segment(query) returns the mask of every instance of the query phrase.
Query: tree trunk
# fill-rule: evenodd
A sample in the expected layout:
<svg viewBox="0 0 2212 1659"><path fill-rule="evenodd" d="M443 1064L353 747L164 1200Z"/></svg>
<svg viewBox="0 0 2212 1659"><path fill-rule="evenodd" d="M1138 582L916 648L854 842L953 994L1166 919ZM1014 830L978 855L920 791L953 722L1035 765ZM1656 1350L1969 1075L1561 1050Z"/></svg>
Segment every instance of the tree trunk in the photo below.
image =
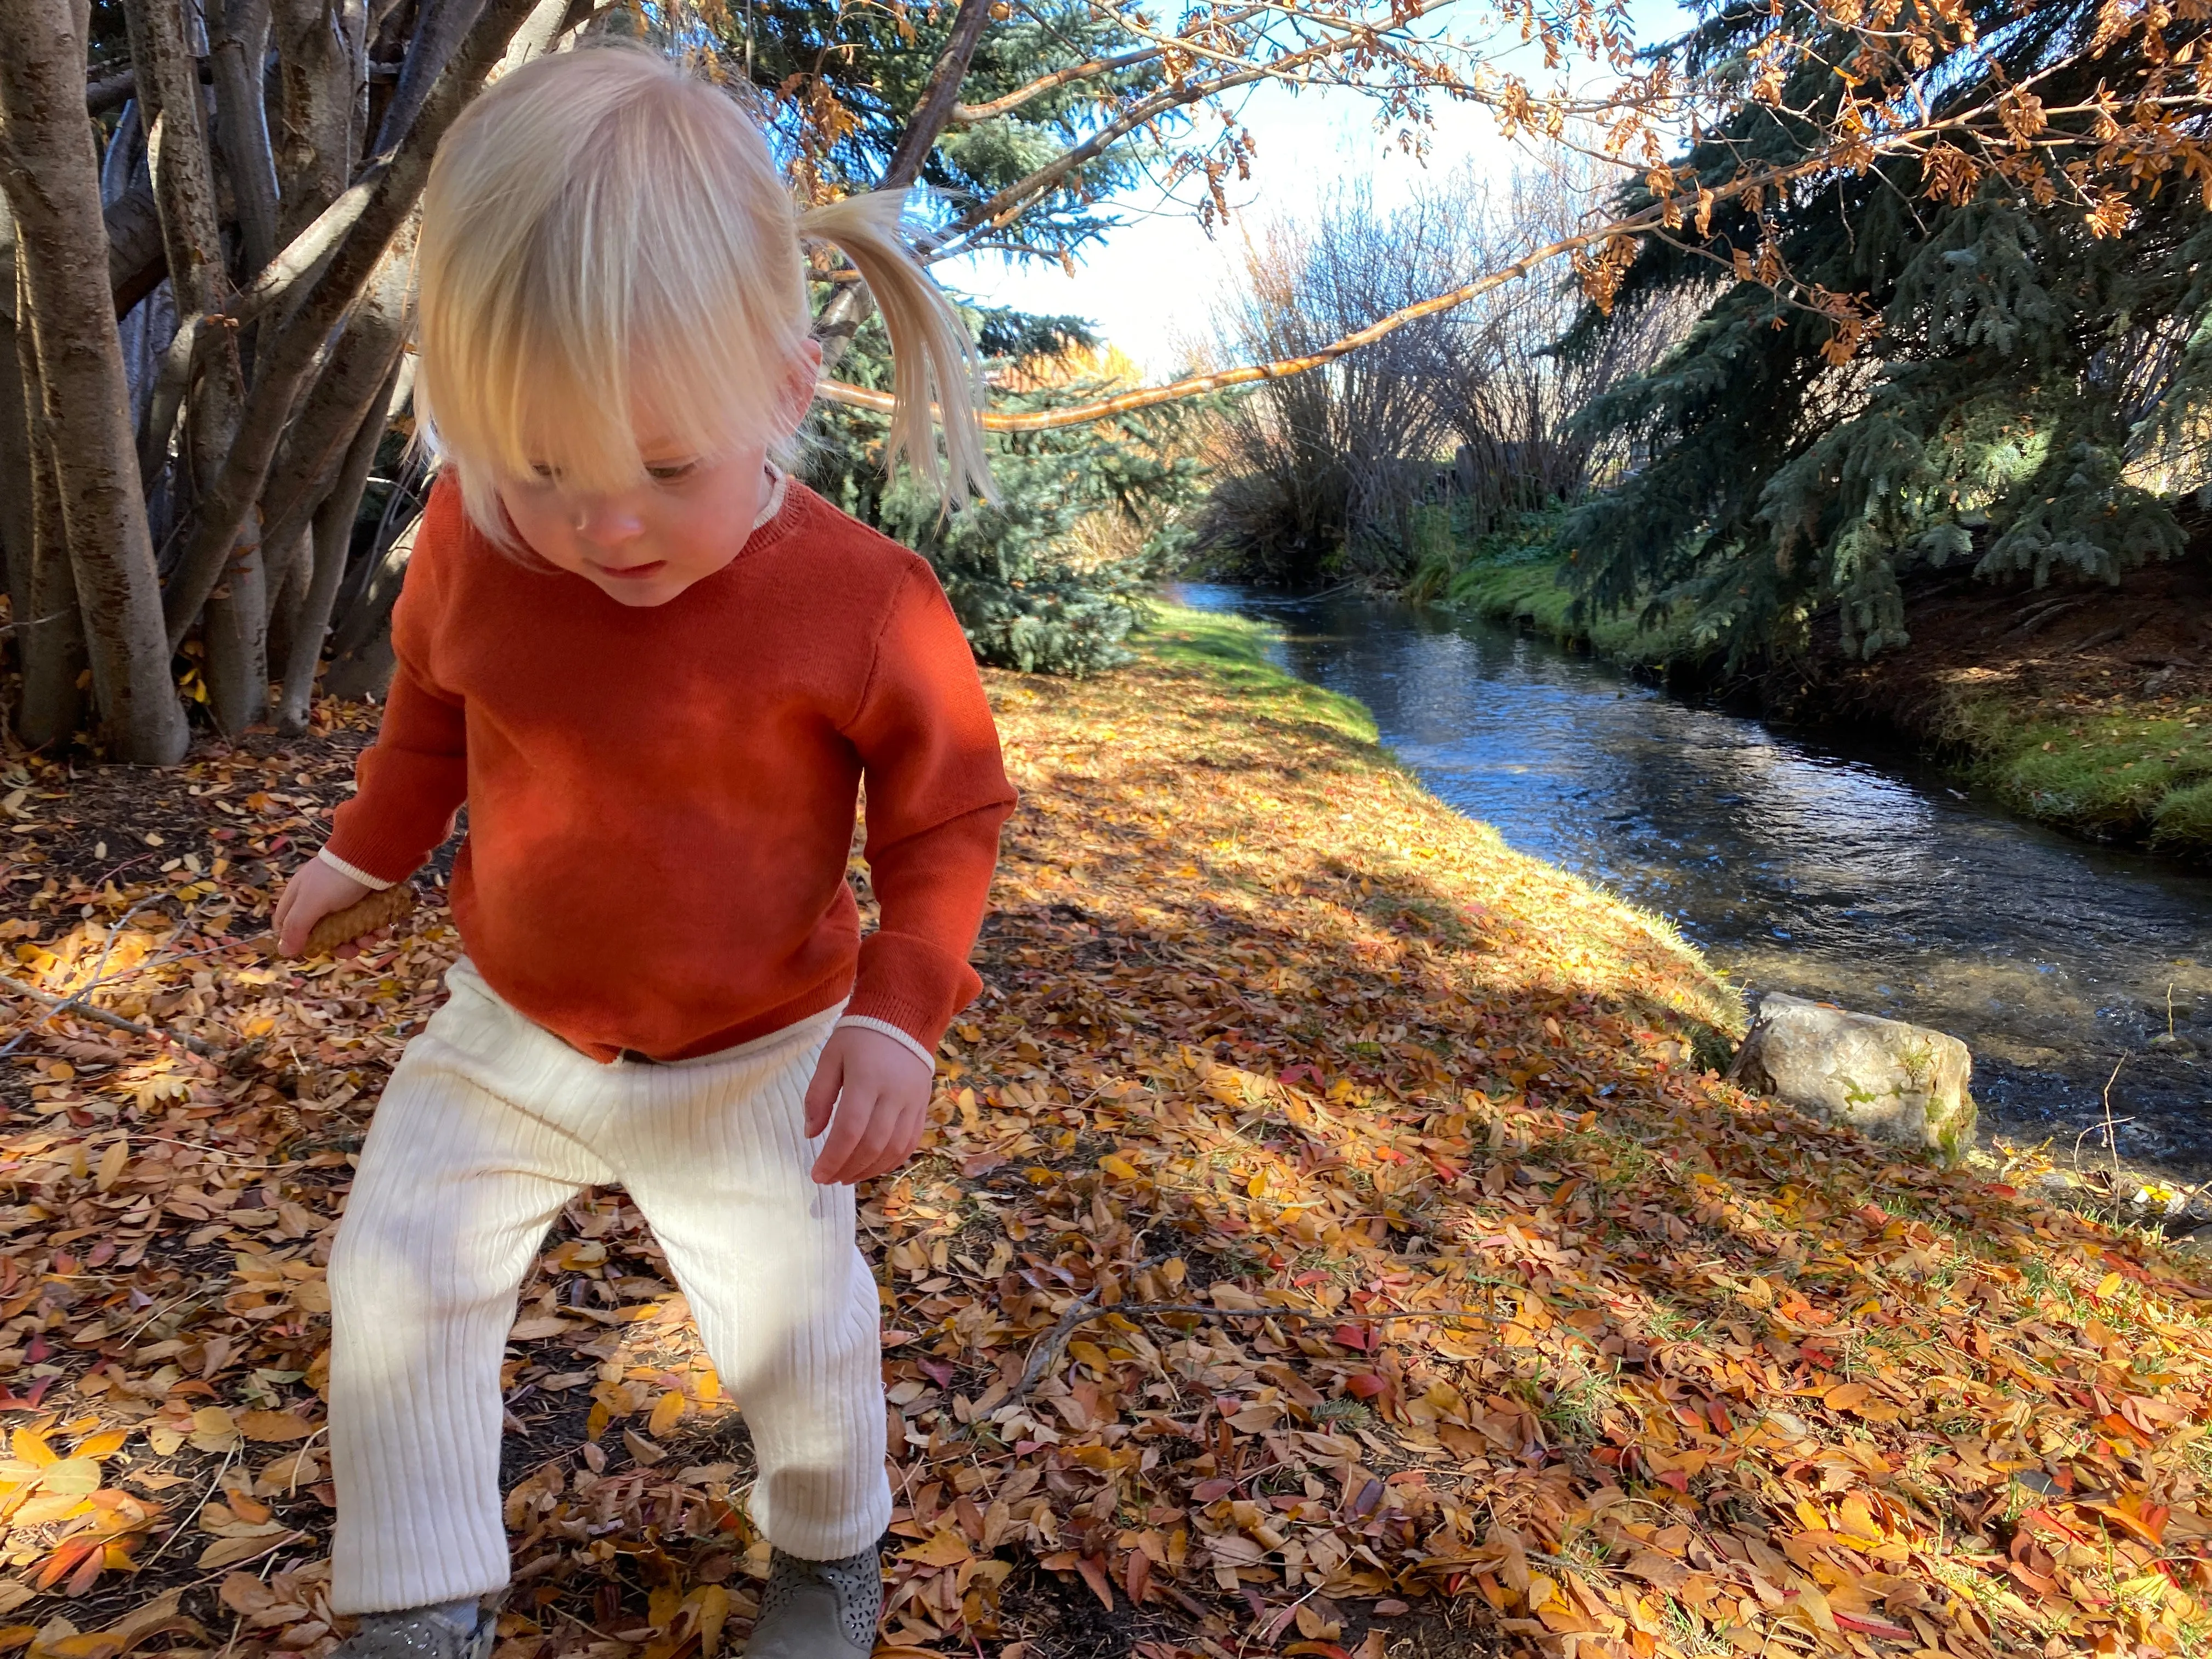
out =
<svg viewBox="0 0 2212 1659"><path fill-rule="evenodd" d="M410 221L388 251L334 344L319 376L295 413L264 485L261 503L269 544L285 545L313 517L373 403L388 395L392 372L404 345L407 296L415 243L416 222Z"/></svg>
<svg viewBox="0 0 2212 1659"><path fill-rule="evenodd" d="M380 441L386 428L399 371L396 361L343 459L337 482L317 512L312 527L312 564L304 601L299 608L289 641L276 724L280 733L296 736L307 730L315 677L334 601L346 568L361 498Z"/></svg>
<svg viewBox="0 0 2212 1659"><path fill-rule="evenodd" d="M20 737L34 748L68 741L83 722L83 700L79 683L86 662L55 474L39 409L28 400L38 396L40 377L28 327L18 330L12 319L6 327L5 359L0 365L0 475L24 481L0 503L0 538L7 543L9 591L23 693L16 722ZM7 275L11 318L25 313L21 276L11 263Z"/></svg>
<svg viewBox="0 0 2212 1659"><path fill-rule="evenodd" d="M13 624L17 629L32 614L28 607L32 548L29 435L25 401L26 384L19 366L16 327L18 304L13 217L0 197L0 571L4 571Z"/></svg>
<svg viewBox="0 0 2212 1659"><path fill-rule="evenodd" d="M231 447L221 472L198 498L199 523L163 599L170 637L180 640L216 582L234 540L252 518L283 428L314 372L328 337L374 273L392 239L415 211L436 143L474 94L532 8L532 0L487 0L483 13L437 82L404 144L388 162L356 184L367 199L354 223L294 310L258 349L256 381L237 442Z"/></svg>
<svg viewBox="0 0 2212 1659"><path fill-rule="evenodd" d="M295 238L347 187L353 158L352 123L364 49L362 38L367 21L360 0L276 0L272 24L278 42L281 111L276 161L281 185L278 240L280 246Z"/></svg>
<svg viewBox="0 0 2212 1659"><path fill-rule="evenodd" d="M274 258L277 249L277 184L263 88L263 67L270 25L270 0L230 0L210 9L210 50L216 94L218 146L235 202L240 238L240 280L249 283Z"/></svg>
<svg viewBox="0 0 2212 1659"><path fill-rule="evenodd" d="M127 15L141 99L161 131L154 179L167 246L171 283L180 313L205 314L222 309L233 290L223 259L212 161L195 60L189 51L181 0L128 0ZM267 706L266 607L259 527L249 516L234 532L222 574L206 602L202 637L209 714L219 729L233 737L264 718ZM221 469L236 441L246 392L235 331L220 330L203 358L186 417L186 447L197 499Z"/></svg>
<svg viewBox="0 0 2212 1659"><path fill-rule="evenodd" d="M334 644L332 659L325 677L325 690L330 696L343 699L381 698L389 684L396 664L390 640L391 613L403 587L405 572L422 521L419 511L379 561L367 588L348 617Z"/></svg>
<svg viewBox="0 0 2212 1659"><path fill-rule="evenodd" d="M94 696L106 738L122 759L165 765L182 757L190 738L173 687L128 410L129 393L115 329L95 154L84 112L86 45L73 13L35 0L0 0L0 134L5 135L4 185L19 232L20 313L27 315L39 379L46 452L52 462L62 531L88 643Z"/></svg>

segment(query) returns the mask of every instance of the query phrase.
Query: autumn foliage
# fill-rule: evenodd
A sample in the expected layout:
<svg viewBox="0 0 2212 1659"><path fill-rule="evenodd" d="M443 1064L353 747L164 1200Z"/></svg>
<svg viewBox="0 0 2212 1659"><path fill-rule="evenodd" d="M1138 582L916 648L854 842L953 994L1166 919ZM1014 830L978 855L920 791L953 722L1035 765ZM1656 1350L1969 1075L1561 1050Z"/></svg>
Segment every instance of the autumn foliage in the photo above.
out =
<svg viewBox="0 0 2212 1659"><path fill-rule="evenodd" d="M948 1040L931 1136L914 1164L863 1192L863 1230L882 1282L895 1493L889 1650L1042 1659L1548 1654L2181 1652L2212 1635L2208 1297L2190 1265L1977 1175L1942 1172L1742 1094L1709 1069L1734 1000L1665 929L1452 815L1372 747L1357 711L1275 675L1231 627L1171 615L1136 669L1082 684L994 675L991 689L1024 794L978 961L988 988ZM325 707L320 735L290 749L211 750L176 777L38 774L5 797L15 1070L0 1145L0 1364L6 1365L0 1650L56 1659L173 1651L319 1658L334 1640L322 1578L333 1499L321 1432L327 1249L362 1127L397 1048L432 1006L455 939L434 902L348 957L274 963L253 947L276 878L313 845L362 733L358 711ZM516 1585L501 1618L502 1659L710 1659L742 1641L767 1552L742 1515L750 1454L635 1210L614 1191L574 1205L526 1285L505 1374Z"/></svg>

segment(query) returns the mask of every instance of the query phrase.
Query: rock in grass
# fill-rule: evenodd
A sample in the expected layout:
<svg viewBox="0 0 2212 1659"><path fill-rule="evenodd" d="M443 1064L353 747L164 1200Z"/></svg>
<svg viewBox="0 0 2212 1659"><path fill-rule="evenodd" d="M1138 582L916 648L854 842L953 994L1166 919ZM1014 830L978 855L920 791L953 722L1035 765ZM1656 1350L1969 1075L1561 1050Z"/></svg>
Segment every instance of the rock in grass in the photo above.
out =
<svg viewBox="0 0 2212 1659"><path fill-rule="evenodd" d="M1969 1089L1972 1060L1966 1045L1956 1037L1923 1027L1777 993L1763 999L1730 1073L1739 1083L1801 1109L1890 1143L1931 1149L1954 1161L1972 1145L1978 1109Z"/></svg>

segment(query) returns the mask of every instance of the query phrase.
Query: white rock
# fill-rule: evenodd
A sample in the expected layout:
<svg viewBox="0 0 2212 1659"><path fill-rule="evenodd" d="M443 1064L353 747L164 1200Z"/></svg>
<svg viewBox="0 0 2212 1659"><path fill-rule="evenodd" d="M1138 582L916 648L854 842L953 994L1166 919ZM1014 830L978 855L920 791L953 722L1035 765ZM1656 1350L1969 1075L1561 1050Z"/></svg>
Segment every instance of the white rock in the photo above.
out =
<svg viewBox="0 0 2212 1659"><path fill-rule="evenodd" d="M1775 993L1765 996L1729 1074L1741 1085L1838 1123L1894 1144L1929 1148L1955 1159L1972 1146L1978 1111L1969 1089L1972 1059L1964 1042L1931 1029Z"/></svg>

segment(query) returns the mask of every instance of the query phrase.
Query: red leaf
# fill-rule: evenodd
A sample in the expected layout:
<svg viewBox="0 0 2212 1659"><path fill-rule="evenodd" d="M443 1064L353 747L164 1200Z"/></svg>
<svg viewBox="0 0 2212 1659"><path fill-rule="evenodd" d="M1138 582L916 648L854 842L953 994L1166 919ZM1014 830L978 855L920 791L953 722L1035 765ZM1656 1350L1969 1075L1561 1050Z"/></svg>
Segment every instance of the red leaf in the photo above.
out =
<svg viewBox="0 0 2212 1659"><path fill-rule="evenodd" d="M1388 1380L1372 1371L1349 1375L1345 1380L1345 1385L1350 1392L1362 1399L1371 1399L1385 1392L1389 1386Z"/></svg>
<svg viewBox="0 0 2212 1659"><path fill-rule="evenodd" d="M1144 1605L1149 1595L1152 1564L1149 1557L1141 1550L1131 1551L1123 1575L1123 1588L1133 1603L1140 1607Z"/></svg>
<svg viewBox="0 0 2212 1659"><path fill-rule="evenodd" d="M1908 1639L1913 1638L1913 1632L1881 1620L1832 1610L1832 1615L1838 1626L1863 1633L1893 1639Z"/></svg>
<svg viewBox="0 0 2212 1659"><path fill-rule="evenodd" d="M1086 1555L1079 1559L1076 1564L1078 1571L1099 1599L1105 1608L1110 1611L1115 1605L1112 1586L1103 1561L1099 1557Z"/></svg>

